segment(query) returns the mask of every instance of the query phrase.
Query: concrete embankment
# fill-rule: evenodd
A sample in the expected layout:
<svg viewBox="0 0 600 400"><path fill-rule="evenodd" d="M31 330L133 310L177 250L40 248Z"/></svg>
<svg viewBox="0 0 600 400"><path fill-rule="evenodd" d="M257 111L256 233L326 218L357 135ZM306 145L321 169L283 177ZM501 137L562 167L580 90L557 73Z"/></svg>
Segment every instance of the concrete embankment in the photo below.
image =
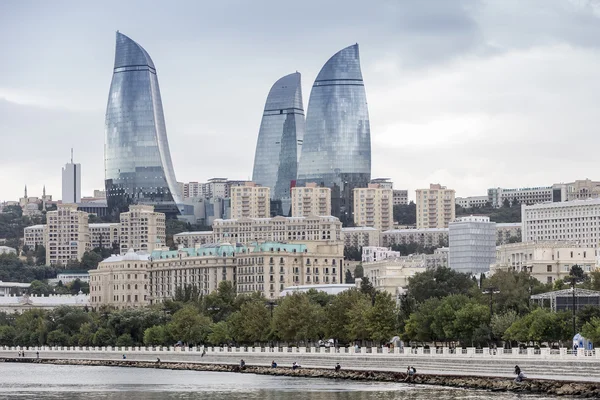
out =
<svg viewBox="0 0 600 400"><path fill-rule="evenodd" d="M248 366L242 370L238 365L224 364L212 364L173 362L158 362L126 360L87 360L65 359L0 358L0 362L36 363L64 365L102 366L149 368L202 371L247 373L278 376L339 379L388 382L404 382L406 376L404 373L387 371L365 371L346 369L336 372L332 369L310 368L302 368L295 370L284 367L272 368L257 366ZM417 374L410 383L495 391L500 391L588 398L600 398L600 384L591 382L582 382L536 379L528 379L518 384L511 379L504 377L445 375L436 374Z"/></svg>

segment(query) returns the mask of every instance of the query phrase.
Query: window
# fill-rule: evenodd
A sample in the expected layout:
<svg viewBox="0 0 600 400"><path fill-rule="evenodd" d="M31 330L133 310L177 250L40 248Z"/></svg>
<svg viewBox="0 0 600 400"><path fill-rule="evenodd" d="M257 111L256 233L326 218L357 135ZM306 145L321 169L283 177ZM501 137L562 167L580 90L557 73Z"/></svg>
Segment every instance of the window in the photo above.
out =
<svg viewBox="0 0 600 400"><path fill-rule="evenodd" d="M547 265L547 272L552 272L552 265Z"/></svg>

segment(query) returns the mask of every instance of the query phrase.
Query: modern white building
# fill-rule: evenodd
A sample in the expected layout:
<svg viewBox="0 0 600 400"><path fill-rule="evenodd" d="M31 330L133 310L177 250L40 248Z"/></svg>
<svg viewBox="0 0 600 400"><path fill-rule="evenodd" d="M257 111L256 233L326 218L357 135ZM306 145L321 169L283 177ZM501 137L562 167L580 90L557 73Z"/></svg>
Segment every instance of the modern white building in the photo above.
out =
<svg viewBox="0 0 600 400"><path fill-rule="evenodd" d="M89 283L90 277L88 272L68 271L57 273L56 282L61 282L66 285L78 280L84 283Z"/></svg>
<svg viewBox="0 0 600 400"><path fill-rule="evenodd" d="M449 223L455 219L455 191L439 184L430 184L429 189L416 189L416 215L417 229L447 228Z"/></svg>
<svg viewBox="0 0 600 400"><path fill-rule="evenodd" d="M367 263L363 263L364 276L368 278L375 288L389 293L396 298L404 293L409 282L409 279L418 273L425 272L426 269L422 262L412 262L412 260L408 260L404 258L396 258Z"/></svg>
<svg viewBox="0 0 600 400"><path fill-rule="evenodd" d="M477 216L460 217L449 224L449 256L448 267L457 271L472 274L476 274L489 272L491 263L492 265L496 259L496 224L490 221L489 217Z"/></svg>
<svg viewBox="0 0 600 400"><path fill-rule="evenodd" d="M361 226L372 227L384 231L393 228L393 192L391 188L386 188L377 183L369 183L367 188L354 188L353 193L354 208L353 211L354 225Z"/></svg>
<svg viewBox="0 0 600 400"><path fill-rule="evenodd" d="M579 265L586 274L598 269L598 250L591 248L579 246L576 242L558 241L543 241L541 242L528 242L509 244L498 246L496 252L496 261L491 267L491 272L506 271L528 272L542 283L552 283L557 280L566 278L574 265Z"/></svg>
<svg viewBox="0 0 600 400"><path fill-rule="evenodd" d="M344 245L347 247L353 247L360 248L366 246L379 246L380 240L380 230L372 227L343 227L342 230Z"/></svg>
<svg viewBox="0 0 600 400"><path fill-rule="evenodd" d="M541 241L574 241L583 247L598 247L600 243L600 198L595 199L579 200L564 202L537 204L529 206L522 204L522 242Z"/></svg>
<svg viewBox="0 0 600 400"><path fill-rule="evenodd" d="M81 203L81 164L77 163L73 163L73 158L71 152L71 162L66 164L62 169L62 203Z"/></svg>
<svg viewBox="0 0 600 400"><path fill-rule="evenodd" d="M469 197L456 197L455 201L456 205L458 205L463 208L468 208L481 207L485 206L488 202L488 196L471 196Z"/></svg>
<svg viewBox="0 0 600 400"><path fill-rule="evenodd" d="M369 262L373 262L383 260L390 258L396 258L401 256L401 253L397 251L392 251L391 248L383 247L369 246L362 247L362 263Z"/></svg>
<svg viewBox="0 0 600 400"><path fill-rule="evenodd" d="M293 187L291 191L291 205L292 217L326 216L331 215L331 189L327 187L321 187L314 183L308 183L303 187Z"/></svg>

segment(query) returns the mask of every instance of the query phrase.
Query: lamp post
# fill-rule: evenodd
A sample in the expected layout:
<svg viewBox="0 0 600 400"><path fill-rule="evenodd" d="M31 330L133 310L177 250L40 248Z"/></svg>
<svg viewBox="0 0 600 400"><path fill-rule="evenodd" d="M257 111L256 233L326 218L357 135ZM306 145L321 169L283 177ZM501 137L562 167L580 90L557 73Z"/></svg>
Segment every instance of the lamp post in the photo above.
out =
<svg viewBox="0 0 600 400"><path fill-rule="evenodd" d="M573 338L577 334L576 329L576 293L575 291L576 287L577 279L575 276L571 276L567 279L571 285L572 291L572 320Z"/></svg>
<svg viewBox="0 0 600 400"><path fill-rule="evenodd" d="M490 343L492 340L492 326L493 306L493 294L495 294L499 293L499 290L495 287L491 287L491 286L483 290L484 295L485 294L489 294L490 298L490 304L489 302L490 308L490 312L489 329L489 333Z"/></svg>

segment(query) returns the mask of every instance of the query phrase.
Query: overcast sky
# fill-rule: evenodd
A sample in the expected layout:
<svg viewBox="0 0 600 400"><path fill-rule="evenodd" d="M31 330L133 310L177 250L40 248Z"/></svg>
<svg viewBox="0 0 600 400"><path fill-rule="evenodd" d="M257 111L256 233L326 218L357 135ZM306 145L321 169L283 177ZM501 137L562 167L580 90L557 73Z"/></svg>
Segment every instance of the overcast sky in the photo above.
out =
<svg viewBox="0 0 600 400"><path fill-rule="evenodd" d="M600 84L600 2L593 0L498 0L494 1L408 0L306 0L299 2L250 0L182 1L48 1L6 0L0 2L0 161L0 200L18 199L27 183L30 196L41 195L42 185L59 200L61 193L61 166L69 160L71 146L82 168L84 196L104 187L104 117L114 60L115 30L120 30L147 49L157 67L171 152L178 181L204 181L212 177L250 179L261 114L270 87L279 77L297 70L302 73L305 110L314 78L328 58L342 48L358 41L371 121L372 153L372 177L392 177L395 187L410 189L409 197L414 199L414 190L437 182L457 190L457 196L484 195L489 187L538 186L587 178L600 180L598 169Z"/></svg>

